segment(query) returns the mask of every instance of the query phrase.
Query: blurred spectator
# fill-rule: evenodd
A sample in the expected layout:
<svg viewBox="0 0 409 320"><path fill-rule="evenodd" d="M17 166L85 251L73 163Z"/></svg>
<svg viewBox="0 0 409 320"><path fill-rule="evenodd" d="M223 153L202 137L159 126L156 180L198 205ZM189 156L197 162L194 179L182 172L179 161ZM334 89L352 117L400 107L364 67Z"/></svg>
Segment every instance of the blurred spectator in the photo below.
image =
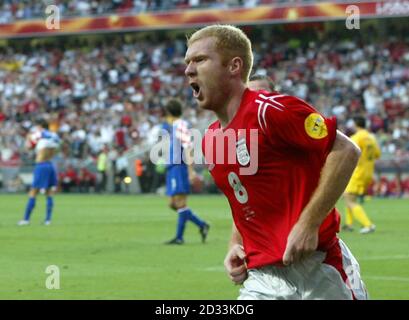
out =
<svg viewBox="0 0 409 320"><path fill-rule="evenodd" d="M123 185L125 188L125 192L129 194L129 182L124 180L128 175L128 160L125 154L124 153L124 149L120 148L122 149L119 149L118 156L115 161L115 175L114 180L115 184L114 191L117 193L121 192Z"/></svg>
<svg viewBox="0 0 409 320"><path fill-rule="evenodd" d="M25 189L21 183L21 179L19 175L19 169L21 165L21 160L18 152L10 147L10 145L2 146L0 142L0 173L2 177L2 182L4 191L9 192L22 191Z"/></svg>
<svg viewBox="0 0 409 320"><path fill-rule="evenodd" d="M66 193L73 192L74 190L78 185L78 178L76 170L70 164L65 171L59 173L59 177L60 185L62 192Z"/></svg>
<svg viewBox="0 0 409 320"><path fill-rule="evenodd" d="M152 163L152 168L149 169L152 170L152 182L150 190L150 192L155 193L157 193L158 189L166 184L166 163L165 158L161 156L157 161L156 165Z"/></svg>
<svg viewBox="0 0 409 320"><path fill-rule="evenodd" d="M107 183L108 165L109 165L108 161L108 154L109 150L108 146L105 145L101 151L100 152L97 159L97 169L98 173L97 186L97 192L105 192L107 187Z"/></svg>
<svg viewBox="0 0 409 320"><path fill-rule="evenodd" d="M88 193L92 190L96 190L96 175L94 174L86 168L85 167L80 169L78 176L78 188L80 193Z"/></svg>

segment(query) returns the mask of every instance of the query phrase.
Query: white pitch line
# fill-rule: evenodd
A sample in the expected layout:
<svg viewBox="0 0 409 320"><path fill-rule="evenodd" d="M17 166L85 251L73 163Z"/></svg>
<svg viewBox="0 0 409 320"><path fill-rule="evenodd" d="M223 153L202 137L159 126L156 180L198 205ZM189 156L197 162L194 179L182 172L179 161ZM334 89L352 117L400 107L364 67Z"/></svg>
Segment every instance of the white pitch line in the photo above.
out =
<svg viewBox="0 0 409 320"><path fill-rule="evenodd" d="M201 270L209 272L221 272L225 271L224 267L222 266L214 266L212 267L208 267L201 269Z"/></svg>
<svg viewBox="0 0 409 320"><path fill-rule="evenodd" d="M367 275L363 274L362 276L364 280L388 281L407 282L409 282L409 277L403 277L385 276ZM201 270L208 272L223 272L225 271L223 267L208 267Z"/></svg>
<svg viewBox="0 0 409 320"><path fill-rule="evenodd" d="M404 260L409 259L409 255L396 255L392 256L381 256L365 257L359 258L356 260L361 261L380 260Z"/></svg>
<svg viewBox="0 0 409 320"><path fill-rule="evenodd" d="M389 260L405 260L409 259L409 255L395 255L393 256L381 256L365 257L357 258L358 262L361 261L366 261ZM208 267L201 269L202 271L211 272L221 272L225 271L224 267L222 266L210 266L212 267Z"/></svg>
<svg viewBox="0 0 409 320"><path fill-rule="evenodd" d="M405 282L409 282L409 277L399 277L377 276L365 276L363 273L363 278L366 279L380 280L387 281L394 281Z"/></svg>

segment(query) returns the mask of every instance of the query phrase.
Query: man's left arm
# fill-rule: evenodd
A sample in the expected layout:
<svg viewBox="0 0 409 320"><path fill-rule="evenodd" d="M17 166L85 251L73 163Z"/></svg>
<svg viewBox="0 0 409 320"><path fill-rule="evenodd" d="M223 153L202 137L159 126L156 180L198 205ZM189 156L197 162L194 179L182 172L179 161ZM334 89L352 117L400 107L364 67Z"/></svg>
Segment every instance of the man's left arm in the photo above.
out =
<svg viewBox="0 0 409 320"><path fill-rule="evenodd" d="M377 141L375 139L375 159L379 159L380 158L382 154L381 149Z"/></svg>
<svg viewBox="0 0 409 320"><path fill-rule="evenodd" d="M355 168L360 156L360 148L346 136L338 131L332 148L322 169L318 186L307 205L302 212L298 221L294 226L287 239L287 246L283 258L284 265L288 265L296 262L312 254L318 247L319 228L328 214L333 208L345 189Z"/></svg>
<svg viewBox="0 0 409 320"><path fill-rule="evenodd" d="M194 159L193 154L192 156L193 151L192 147L188 146L183 149L183 150L185 158L185 162L187 166L188 170L188 175L190 183L193 183L197 176L196 172L194 168Z"/></svg>

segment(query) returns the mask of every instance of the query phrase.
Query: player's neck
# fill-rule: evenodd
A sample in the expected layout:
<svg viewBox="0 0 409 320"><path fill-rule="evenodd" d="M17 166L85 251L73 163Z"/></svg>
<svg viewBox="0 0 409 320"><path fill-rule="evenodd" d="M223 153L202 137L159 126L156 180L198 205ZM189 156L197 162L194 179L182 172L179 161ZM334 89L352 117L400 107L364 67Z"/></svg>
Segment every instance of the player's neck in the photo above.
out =
<svg viewBox="0 0 409 320"><path fill-rule="evenodd" d="M218 119L222 128L225 128L232 120L236 114L240 107L243 95L244 92L246 88L244 84L240 85L237 89L233 90L232 91L232 95L229 96L226 100L226 104L221 108L215 112Z"/></svg>
<svg viewBox="0 0 409 320"><path fill-rule="evenodd" d="M179 119L179 117L169 116L167 118L168 123L172 123L177 120Z"/></svg>

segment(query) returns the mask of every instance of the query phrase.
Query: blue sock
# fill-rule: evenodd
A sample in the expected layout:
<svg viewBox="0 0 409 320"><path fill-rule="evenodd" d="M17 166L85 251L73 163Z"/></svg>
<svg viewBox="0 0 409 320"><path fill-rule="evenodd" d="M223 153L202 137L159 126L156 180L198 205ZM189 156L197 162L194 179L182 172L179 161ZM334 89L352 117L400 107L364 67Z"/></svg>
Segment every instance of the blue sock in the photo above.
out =
<svg viewBox="0 0 409 320"><path fill-rule="evenodd" d="M178 218L177 231L176 238L180 240L183 240L183 236L185 228L186 222L188 220L188 216L186 210L180 210L179 208L178 213Z"/></svg>
<svg viewBox="0 0 409 320"><path fill-rule="evenodd" d="M52 212L54 204L53 197L49 196L47 198L46 216L46 220L44 221L49 221L51 220Z"/></svg>
<svg viewBox="0 0 409 320"><path fill-rule="evenodd" d="M197 216L193 213L191 209L187 208L184 208L185 211L183 212L187 212L188 221L189 220L191 221L200 228L202 228L207 224L203 221Z"/></svg>
<svg viewBox="0 0 409 320"><path fill-rule="evenodd" d="M24 220L28 221L29 219L30 221L30 216L35 206L36 200L36 198L34 197L29 197L26 207L25 211Z"/></svg>

